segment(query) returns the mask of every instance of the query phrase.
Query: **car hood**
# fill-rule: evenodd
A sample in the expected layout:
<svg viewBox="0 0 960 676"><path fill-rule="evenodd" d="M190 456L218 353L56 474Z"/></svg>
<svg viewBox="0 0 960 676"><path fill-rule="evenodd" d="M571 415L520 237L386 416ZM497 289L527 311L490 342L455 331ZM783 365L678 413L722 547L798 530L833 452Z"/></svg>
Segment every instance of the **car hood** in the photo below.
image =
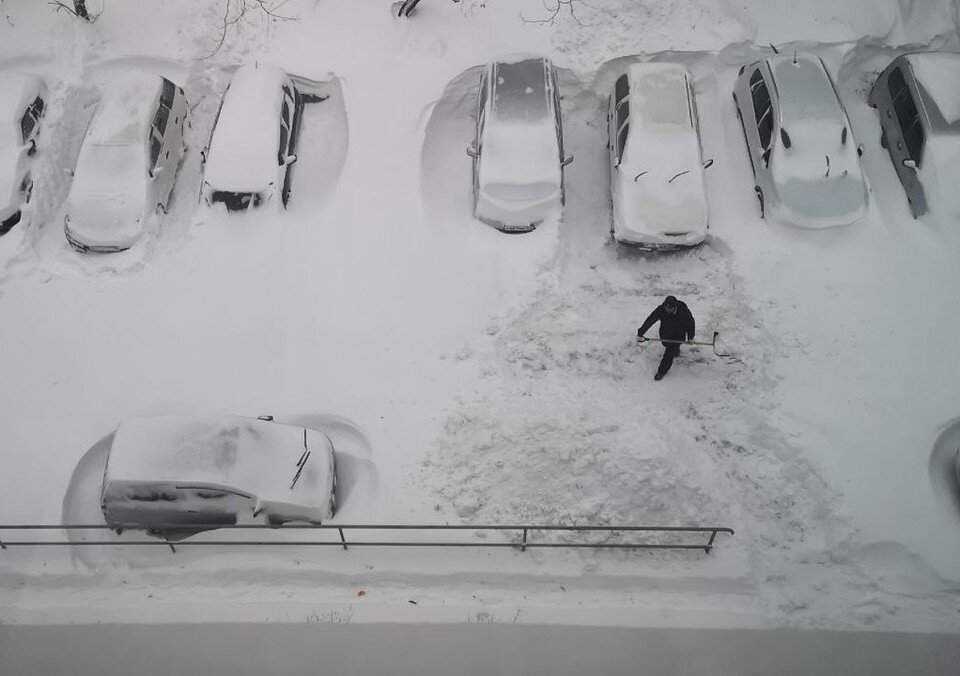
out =
<svg viewBox="0 0 960 676"><path fill-rule="evenodd" d="M795 123L788 128L792 148L786 149L778 143L771 159L771 174L782 210L790 214L790 220L798 224L816 227L850 223L862 214L866 206L867 193L856 148L856 143L848 128L846 142L842 143L843 125L813 122Z"/></svg>
<svg viewBox="0 0 960 676"><path fill-rule="evenodd" d="M695 131L678 133L670 132L645 137L630 145L619 167L615 167L613 179L620 194L615 202L615 215L621 228L638 234L657 235L685 234L706 231L707 207L705 196L704 172Z"/></svg>
<svg viewBox="0 0 960 676"><path fill-rule="evenodd" d="M92 247L128 247L142 235L146 213L147 178L139 148L124 146L97 146L92 148L85 148L77 167L68 199L67 216L67 227L72 237L81 244Z"/></svg>

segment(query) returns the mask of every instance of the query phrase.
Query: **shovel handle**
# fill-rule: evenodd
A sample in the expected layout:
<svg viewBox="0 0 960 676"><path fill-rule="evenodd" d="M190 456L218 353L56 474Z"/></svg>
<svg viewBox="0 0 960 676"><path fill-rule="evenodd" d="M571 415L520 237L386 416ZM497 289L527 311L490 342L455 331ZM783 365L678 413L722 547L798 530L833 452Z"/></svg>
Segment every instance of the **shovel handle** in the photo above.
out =
<svg viewBox="0 0 960 676"><path fill-rule="evenodd" d="M716 347L716 339L719 334L719 332L714 331L712 342L695 341L675 340L671 339L651 338L643 340L638 340L638 342L657 342L665 344L696 345Z"/></svg>

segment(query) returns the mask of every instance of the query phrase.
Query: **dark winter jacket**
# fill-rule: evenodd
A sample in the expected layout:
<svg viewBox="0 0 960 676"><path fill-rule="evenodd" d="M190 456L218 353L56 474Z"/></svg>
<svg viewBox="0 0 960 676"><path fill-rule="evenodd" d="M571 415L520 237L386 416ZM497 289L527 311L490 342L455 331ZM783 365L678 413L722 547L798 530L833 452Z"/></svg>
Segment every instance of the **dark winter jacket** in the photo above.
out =
<svg viewBox="0 0 960 676"><path fill-rule="evenodd" d="M660 321L659 334L661 339L676 340L693 340L695 335L695 320L687 305L681 301L677 301L677 310L675 314L668 313L662 305L658 306L648 317L638 329L638 336L643 336L656 321Z"/></svg>

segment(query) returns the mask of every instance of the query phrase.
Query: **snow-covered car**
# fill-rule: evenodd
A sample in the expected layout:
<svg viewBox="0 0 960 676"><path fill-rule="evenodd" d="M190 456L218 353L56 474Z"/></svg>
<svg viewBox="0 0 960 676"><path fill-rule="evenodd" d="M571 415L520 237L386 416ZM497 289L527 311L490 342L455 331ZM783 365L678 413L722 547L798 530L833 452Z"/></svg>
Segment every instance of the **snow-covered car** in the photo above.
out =
<svg viewBox="0 0 960 676"><path fill-rule="evenodd" d="M40 130L47 97L47 88L42 79L33 75L10 72L0 74L0 235L4 234L21 220L21 209L30 200L33 186L32 170L37 147L36 140Z"/></svg>
<svg viewBox="0 0 960 676"><path fill-rule="evenodd" d="M860 163L860 150L852 134L848 118L824 65L818 57L805 54L776 56L742 67L735 86L734 98L755 180L755 191L760 203L761 216L771 214L788 223L810 227L827 227L852 223L864 215L867 204L867 192Z"/></svg>
<svg viewBox="0 0 960 676"><path fill-rule="evenodd" d="M703 170L713 162L703 163L698 120L691 75L685 66L669 63L637 63L616 80L608 105L608 142L613 212L611 232L617 241L647 248L672 248L699 244L705 238L708 225L708 213Z"/></svg>
<svg viewBox="0 0 960 676"><path fill-rule="evenodd" d="M881 73L871 91L869 103L879 111L882 144L888 150L897 174L904 188L912 214L915 218L927 212L930 200L934 195L955 205L960 204L955 197L960 181L960 86L960 54L939 52L905 54L897 57Z"/></svg>
<svg viewBox="0 0 960 676"><path fill-rule="evenodd" d="M475 140L467 150L473 164L474 217L504 232L525 232L534 229L540 222L562 210L564 200L563 167L573 161L573 155L564 155L559 94L553 64L546 58L528 58L523 60L494 62L486 66L480 80Z"/></svg>
<svg viewBox="0 0 960 676"><path fill-rule="evenodd" d="M98 85L99 101L83 141L68 198L64 227L67 240L79 251L107 253L128 249L142 237L150 217L166 211L179 165L184 153L184 132L188 111L187 101L182 89L162 76L139 70L120 70L101 77Z"/></svg>
<svg viewBox="0 0 960 676"><path fill-rule="evenodd" d="M203 192L207 204L223 203L228 210L243 210L272 202L279 202L285 207L290 197L293 164L297 159L295 152L302 119L304 98L289 75L277 67L261 64L240 66L234 74L222 101L205 161Z"/></svg>
<svg viewBox="0 0 960 676"><path fill-rule="evenodd" d="M231 416L200 417L163 416L132 418L120 423L111 443L101 491L101 507L108 525L115 528L133 525L162 530L166 527L253 523L261 515L270 525L291 522L319 523L332 517L336 509L336 465L333 444L325 434L316 430L259 419Z"/></svg>

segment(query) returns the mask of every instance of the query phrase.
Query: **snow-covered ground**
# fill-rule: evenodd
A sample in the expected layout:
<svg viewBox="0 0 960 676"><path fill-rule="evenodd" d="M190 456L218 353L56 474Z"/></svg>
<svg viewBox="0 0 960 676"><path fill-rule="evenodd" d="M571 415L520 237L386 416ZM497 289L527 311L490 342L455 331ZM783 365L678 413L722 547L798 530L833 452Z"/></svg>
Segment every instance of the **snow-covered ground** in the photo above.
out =
<svg viewBox="0 0 960 676"><path fill-rule="evenodd" d="M0 523L55 523L95 516L96 458L120 419L168 413L274 414L285 421L341 429L343 444L366 467L364 490L352 493L340 517L350 522L704 524L736 528L711 554L430 550L111 550L82 555L50 547L0 552L0 622L193 621L514 621L599 624L864 628L960 633L960 501L945 474L960 412L959 217L945 208L913 221L865 96L877 74L899 50L960 48L958 8L951 0L735 0L586 0L562 7L552 23L540 0L424 0L409 21L390 16L388 0L303 0L282 5L287 21L250 14L215 53L223 2L110 2L96 24L86 26L38 1L6 0L0 6L0 60L27 65L50 78L53 96L42 133L31 223L0 237ZM812 231L760 220L731 90L740 65L770 53L769 43L822 56L849 114L871 195L868 216L850 227ZM62 237L63 203L92 103L84 69L115 58L156 69L185 87L193 122L169 214L134 249L118 255L80 256ZM694 73L710 205L710 236L700 248L653 256L611 244L605 120L607 94L630 62L651 58L681 61ZM470 218L470 160L479 65L516 53L548 55L559 69L567 166L565 216L526 235L506 236ZM261 60L329 85L331 98L308 108L289 210L231 214L199 205L200 161L232 65ZM686 350L664 382L652 381L660 349L635 345L635 328L668 293L687 301L705 338L715 330L734 361Z"/></svg>

